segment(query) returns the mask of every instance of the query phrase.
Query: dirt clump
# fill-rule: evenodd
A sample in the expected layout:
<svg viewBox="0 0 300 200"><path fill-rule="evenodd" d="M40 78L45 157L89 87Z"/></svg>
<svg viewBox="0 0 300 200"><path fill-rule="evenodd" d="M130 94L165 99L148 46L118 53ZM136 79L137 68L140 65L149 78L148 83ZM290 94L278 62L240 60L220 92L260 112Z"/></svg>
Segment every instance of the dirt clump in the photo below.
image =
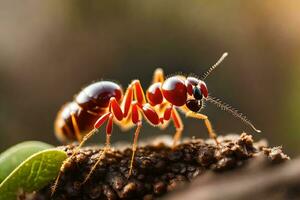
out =
<svg viewBox="0 0 300 200"><path fill-rule="evenodd" d="M69 199L155 199L173 191L183 187L194 179L208 172L221 173L235 169L242 168L257 155L263 155L268 163L280 163L290 159L285 155L279 147L273 148L268 148L264 142L254 142L251 135L244 133L240 135L232 135L224 137L219 137L220 145L217 145L210 140L205 141L200 139L195 139L183 142L174 149L162 143L154 145L151 144L138 148L134 161L134 166L132 175L128 178L129 164L132 152L130 148L123 150L112 150L107 152L104 158L97 167L90 179L83 186L82 183L93 165L97 160L102 149L91 147L85 147L81 149L66 167L63 173L56 191L52 199L62 200ZM50 199L50 185L36 193L36 199ZM70 157L76 145L69 145L67 146L59 147L67 152Z"/></svg>

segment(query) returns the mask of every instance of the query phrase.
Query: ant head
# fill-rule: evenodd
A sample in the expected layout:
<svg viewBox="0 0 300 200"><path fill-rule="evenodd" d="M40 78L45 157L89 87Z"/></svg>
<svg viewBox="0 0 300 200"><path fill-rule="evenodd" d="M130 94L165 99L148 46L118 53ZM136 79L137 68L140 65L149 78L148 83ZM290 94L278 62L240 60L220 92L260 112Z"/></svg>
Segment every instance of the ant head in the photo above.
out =
<svg viewBox="0 0 300 200"><path fill-rule="evenodd" d="M194 112L199 112L201 109L203 104L203 100L207 98L208 96L208 90L206 85L205 82L194 77L188 77L186 80L187 89L190 96L191 97L187 99L186 104L186 105L189 109L190 110Z"/></svg>
<svg viewBox="0 0 300 200"><path fill-rule="evenodd" d="M229 53L224 53L218 61L211 67L209 69L203 76L201 80L198 79L194 77L187 77L186 81L186 85L187 89L189 95L193 97L194 98L188 98L187 102L186 100L186 105L188 108L189 109L194 112L198 112L201 110L203 102L203 100L208 98L208 90L206 85L204 81L214 70L224 59L228 54Z"/></svg>
<svg viewBox="0 0 300 200"><path fill-rule="evenodd" d="M201 110L202 106L204 100L213 104L225 111L226 111L231 114L235 117L239 119L250 127L257 132L261 132L260 130L256 129L252 123L248 120L246 116L239 112L228 104L222 102L221 100L208 95L208 90L206 85L204 81L216 68L224 59L228 54L229 53L224 53L218 61L211 67L209 69L202 77L200 81L196 78L192 77L187 77L185 84L186 84L187 91L190 96L186 102L186 107L187 105L188 109L194 112L198 112Z"/></svg>

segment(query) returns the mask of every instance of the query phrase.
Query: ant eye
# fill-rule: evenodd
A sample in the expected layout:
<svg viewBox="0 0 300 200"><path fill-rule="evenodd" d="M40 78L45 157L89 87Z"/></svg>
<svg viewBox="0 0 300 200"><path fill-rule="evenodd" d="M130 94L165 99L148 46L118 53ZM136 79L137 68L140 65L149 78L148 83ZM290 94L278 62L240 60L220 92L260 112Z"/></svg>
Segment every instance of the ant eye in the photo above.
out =
<svg viewBox="0 0 300 200"><path fill-rule="evenodd" d="M194 112L198 112L201 108L201 103L199 104L198 100L187 100L186 105L188 108L190 110Z"/></svg>
<svg viewBox="0 0 300 200"><path fill-rule="evenodd" d="M202 93L199 87L194 87L193 91L193 95L195 99L200 100L201 100L203 96L202 97Z"/></svg>
<svg viewBox="0 0 300 200"><path fill-rule="evenodd" d="M207 98L208 96L208 90L206 85L203 81L201 84L200 82L200 89L204 97Z"/></svg>

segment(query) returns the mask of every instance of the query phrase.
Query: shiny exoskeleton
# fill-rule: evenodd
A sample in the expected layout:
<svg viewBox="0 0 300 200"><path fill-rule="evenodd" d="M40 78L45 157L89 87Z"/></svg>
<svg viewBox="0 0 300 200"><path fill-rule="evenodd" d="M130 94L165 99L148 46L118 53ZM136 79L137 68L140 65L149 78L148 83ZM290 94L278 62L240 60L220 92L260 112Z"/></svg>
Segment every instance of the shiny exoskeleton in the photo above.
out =
<svg viewBox="0 0 300 200"><path fill-rule="evenodd" d="M156 82L151 85L146 92L147 102L146 101L142 90L136 90L136 96L141 98L135 102L131 99L124 102L134 102L131 106L132 111L129 115L130 104L128 103L126 114L121 110L123 113L115 115L116 123L124 127L131 126L139 121L138 117L139 109L144 114L146 119L153 125L162 125L172 117L176 127L181 130L183 127L181 120L178 114L175 110L175 106L178 107L185 112L189 111L198 112L202 107L202 98L208 97L208 91L204 82L194 77L173 76L164 81L158 74L162 74L162 69L157 69L155 77L161 78L161 82ZM76 140L81 142L82 136L94 129L95 124L98 119L110 112L109 109L110 101L113 97L117 104L121 104L123 97L123 92L121 86L111 81L101 81L92 84L83 89L74 99L74 101L66 104L62 107L57 116L55 123L55 131L58 138L63 141L67 140L72 141ZM132 83L136 85L141 89L139 81L136 80ZM130 98L132 99L132 93Z"/></svg>
<svg viewBox="0 0 300 200"><path fill-rule="evenodd" d="M139 80L133 80L127 88L124 95L121 86L116 83L109 81L102 81L93 83L80 91L75 97L73 101L63 106L59 112L55 121L55 130L57 137L63 141L72 140L76 140L80 142L78 149L83 145L85 141L89 138L106 122L106 145L98 161L93 167L84 182L88 180L94 170L103 157L103 156L110 147L110 138L114 122L123 129L127 129L136 126L132 148L132 157L129 170L129 176L132 172L133 162L143 118L150 124L164 129L168 124L167 122L172 121L176 130L173 141L173 147L180 140L183 129L183 124L177 109L181 110L188 117L204 120L205 125L211 138L218 144L217 137L207 116L200 113L203 106L204 101L210 102L222 108L252 127L255 131L260 132L250 122L247 118L219 100L210 96L204 80L222 61L227 56L226 52L218 61L215 65L211 67L202 79L191 76L186 77L181 75L176 75L165 79L162 69L157 69L154 74L152 83L148 89L144 92ZM58 177L55 185L57 185Z"/></svg>
<svg viewBox="0 0 300 200"><path fill-rule="evenodd" d="M85 88L75 97L73 102L70 102L64 105L59 112L56 118L55 125L55 132L58 138L62 141L75 141L73 140L81 141L82 136L92 130L97 119L107 112L109 102L112 97L114 97L118 103L119 103L123 96L123 92L121 87L117 84L113 82L107 81L102 81L93 83Z"/></svg>

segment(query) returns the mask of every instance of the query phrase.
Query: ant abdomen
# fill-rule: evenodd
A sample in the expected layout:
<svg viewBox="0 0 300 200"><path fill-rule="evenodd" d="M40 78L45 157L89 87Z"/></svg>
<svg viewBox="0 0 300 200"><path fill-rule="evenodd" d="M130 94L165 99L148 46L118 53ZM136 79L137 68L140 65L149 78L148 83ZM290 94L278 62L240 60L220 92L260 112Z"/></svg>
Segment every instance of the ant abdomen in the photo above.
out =
<svg viewBox="0 0 300 200"><path fill-rule="evenodd" d="M73 141L78 140L78 136L76 134L76 128L78 128L78 131L82 134L89 132L93 127L92 121L93 122L94 122L98 119L100 115L94 115L79 107L77 103L73 102L72 102L65 104L58 113L55 122L55 131L57 138L58 138L62 141ZM74 125L74 120L72 120L72 114L76 121L77 125Z"/></svg>
<svg viewBox="0 0 300 200"><path fill-rule="evenodd" d="M91 84L83 89L81 91L75 98L75 100L81 108L91 111L98 111L104 108L107 108L111 97L115 97L118 103L121 100L122 96L122 88L117 84L113 82L109 81L100 81Z"/></svg>
<svg viewBox="0 0 300 200"><path fill-rule="evenodd" d="M83 136L94 128L93 126L97 119L107 112L109 101L111 97L115 97L115 98L119 103L122 98L122 90L120 86L113 82L107 81L99 81L101 82L96 82L82 89L75 97L74 101L66 104L61 108L57 115L55 122L55 132L57 137L62 141L80 141Z"/></svg>

